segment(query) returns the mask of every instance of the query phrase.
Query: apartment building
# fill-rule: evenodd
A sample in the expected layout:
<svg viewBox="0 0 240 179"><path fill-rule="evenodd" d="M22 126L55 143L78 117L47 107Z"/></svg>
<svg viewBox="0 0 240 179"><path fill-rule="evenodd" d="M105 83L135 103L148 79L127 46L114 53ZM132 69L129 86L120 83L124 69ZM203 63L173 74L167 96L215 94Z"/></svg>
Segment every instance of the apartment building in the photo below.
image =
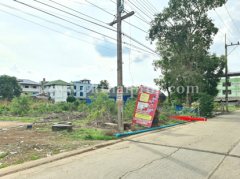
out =
<svg viewBox="0 0 240 179"><path fill-rule="evenodd" d="M87 79L82 79L84 80L70 82L73 84L73 93L74 93L73 95L77 98L81 100L86 99L87 99L87 93L92 90L94 91L97 88L98 84L93 84L92 85L91 80ZM69 96L71 93L71 91L69 91L68 94Z"/></svg>

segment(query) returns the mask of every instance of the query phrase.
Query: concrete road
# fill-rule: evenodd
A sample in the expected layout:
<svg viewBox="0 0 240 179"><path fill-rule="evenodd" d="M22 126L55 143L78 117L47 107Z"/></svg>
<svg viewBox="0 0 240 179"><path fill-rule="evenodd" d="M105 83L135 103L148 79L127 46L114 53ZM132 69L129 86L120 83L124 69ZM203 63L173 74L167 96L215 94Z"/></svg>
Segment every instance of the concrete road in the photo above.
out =
<svg viewBox="0 0 240 179"><path fill-rule="evenodd" d="M146 133L146 135L137 137L131 140L122 142L111 146L83 154L64 159L3 177L6 179L12 178L23 179L112 179L116 179L120 178L125 179L178 179L240 179L240 111L236 111L230 114L224 115L211 119L206 122L194 122L190 124L182 125L166 130L153 133Z"/></svg>

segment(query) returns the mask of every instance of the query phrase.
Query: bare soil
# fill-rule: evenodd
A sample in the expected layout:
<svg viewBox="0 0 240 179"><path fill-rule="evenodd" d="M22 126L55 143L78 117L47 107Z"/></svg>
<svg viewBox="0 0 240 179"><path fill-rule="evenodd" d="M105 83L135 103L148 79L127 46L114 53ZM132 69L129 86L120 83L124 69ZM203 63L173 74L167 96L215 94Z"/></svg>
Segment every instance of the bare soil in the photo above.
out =
<svg viewBox="0 0 240 179"><path fill-rule="evenodd" d="M98 144L104 142L99 140L91 140L75 139L75 140L63 137L61 133L52 131L50 126L48 131L39 131L38 129L47 125L45 124L39 124L37 123L33 125L33 129L29 130L26 129L25 123L11 122L6 122L0 121L1 126L5 125L4 126L4 130L0 130L0 169L2 165L12 165L21 163L42 158L47 157L63 152L87 147L91 145Z"/></svg>

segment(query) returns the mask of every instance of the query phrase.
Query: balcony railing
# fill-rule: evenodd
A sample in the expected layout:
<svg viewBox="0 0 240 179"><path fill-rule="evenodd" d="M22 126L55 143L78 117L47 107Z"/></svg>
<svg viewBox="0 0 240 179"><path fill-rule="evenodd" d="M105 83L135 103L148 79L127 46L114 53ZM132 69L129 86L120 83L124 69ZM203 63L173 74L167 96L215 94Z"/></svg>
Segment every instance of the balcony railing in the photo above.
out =
<svg viewBox="0 0 240 179"><path fill-rule="evenodd" d="M40 89L30 88L23 88L22 91L25 92L40 92Z"/></svg>

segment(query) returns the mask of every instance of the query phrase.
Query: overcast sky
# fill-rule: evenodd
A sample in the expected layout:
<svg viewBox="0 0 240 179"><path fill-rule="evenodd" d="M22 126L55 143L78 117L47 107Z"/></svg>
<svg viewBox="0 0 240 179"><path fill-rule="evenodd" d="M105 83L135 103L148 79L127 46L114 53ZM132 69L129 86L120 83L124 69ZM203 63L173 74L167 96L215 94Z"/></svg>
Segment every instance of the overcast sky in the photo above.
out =
<svg viewBox="0 0 240 179"><path fill-rule="evenodd" d="M91 79L93 83L98 84L100 80L106 79L110 82L110 86L115 86L117 83L117 62L116 41L80 27L25 6L11 0L0 0L0 75L4 74L24 79L29 79L38 82L44 78L49 81L60 79L69 82L79 80L86 78ZM130 49L125 46L123 48L123 75L124 86L137 85L145 85L150 87L157 88L152 80L158 77L162 72L153 70L152 62L159 57L139 53L135 48ZM214 11L209 11L209 16L214 19L216 26L222 31L215 36L214 43L211 47L210 52L219 55L225 54L224 45L224 38L223 34L227 33L228 43L236 43L240 38L240 0L228 0L226 6L233 20L231 19L224 6L216 9L223 22L220 19ZM115 14L116 10L116 5L109 0L88 0L106 11L98 9L84 0L55 0L57 2L100 20L106 23L111 23L115 17L107 13ZM31 0L20 0L23 2L51 13L84 27L91 29L105 35L116 38L116 32L100 27ZM136 39L155 51L155 45L146 40L146 33L123 22L123 32ZM240 46L229 55L229 71L240 71ZM48 0L38 0L61 9L111 28L107 25L84 16L53 3ZM126 20L145 31L148 31L149 26L134 16ZM168 5L168 0L148 0L159 12ZM122 41L130 43L146 50L148 50L125 37ZM137 16L141 16L149 21L151 20L136 8ZM136 5L142 9L141 0L132 0ZM24 12L43 18L41 19L23 13ZM124 4L126 9L131 10L128 4ZM232 51L233 47L228 47L228 52ZM9 5L14 10L2 5ZM237 27L232 23L234 21ZM60 24L65 27L57 25Z"/></svg>

